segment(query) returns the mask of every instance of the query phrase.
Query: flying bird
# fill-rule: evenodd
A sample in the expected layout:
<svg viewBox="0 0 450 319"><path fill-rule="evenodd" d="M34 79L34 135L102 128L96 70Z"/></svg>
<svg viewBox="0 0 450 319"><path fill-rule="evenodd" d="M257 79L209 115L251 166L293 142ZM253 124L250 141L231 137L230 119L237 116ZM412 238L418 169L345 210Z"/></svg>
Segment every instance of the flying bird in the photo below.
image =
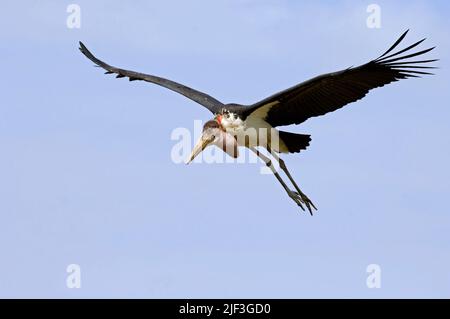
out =
<svg viewBox="0 0 450 319"><path fill-rule="evenodd" d="M203 131L188 160L190 162L207 147L213 145L217 146L235 159L238 155L238 146L246 147L256 154L271 170L288 195L303 211L306 207L311 215L316 206L300 189L287 168L285 162L280 158L279 153L299 153L309 146L311 139L309 135L286 132L275 128L279 126L303 123L310 118L320 116L341 108L346 105L361 99L371 90L399 80L432 74L424 70L435 68L426 64L439 60L435 59L410 61L410 58L420 56L434 49L434 47L414 52L410 51L422 43L424 39L395 52L395 50L407 35L408 29L387 51L377 58L357 67L352 67L339 71L318 76L277 93L251 105L244 105L233 103L225 104L209 95L173 81L160 77L114 67L98 59L80 42L80 51L97 66L106 70L105 74L116 74L117 79L126 77L131 81L140 80L156 84L181 94L203 106L213 114L213 118L204 124ZM281 176L272 161L276 161L292 185L293 190ZM260 152L264 149L268 152Z"/></svg>

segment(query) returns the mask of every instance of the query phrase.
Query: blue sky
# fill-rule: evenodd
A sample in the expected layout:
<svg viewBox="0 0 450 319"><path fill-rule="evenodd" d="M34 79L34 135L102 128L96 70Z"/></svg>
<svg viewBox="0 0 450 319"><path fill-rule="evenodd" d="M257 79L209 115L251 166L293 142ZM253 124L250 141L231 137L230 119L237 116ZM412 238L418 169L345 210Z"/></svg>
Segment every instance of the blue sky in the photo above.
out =
<svg viewBox="0 0 450 319"><path fill-rule="evenodd" d="M81 8L81 29L66 28L66 8L72 1L11 1L3 3L0 15L0 34L2 42L2 89L0 109L0 297L99 297L178 298L249 297L281 298L344 297L372 298L389 297L450 297L450 218L447 200L450 193L450 135L448 102L449 6L446 1L377 1L381 9L381 29L369 29L366 25L368 1L299 2L295 1L135 1L128 5L118 1L77 1ZM409 27L408 44L427 36L427 44L439 46L429 57L440 58L437 76L403 81L371 92L364 100L324 117L314 119L289 130L313 135L310 149L299 155L284 156L291 172L319 209L314 218L300 211L271 176L259 174L259 165L197 164L189 166L173 163L169 155L175 143L169 136L176 127L193 128L194 120L207 120L210 116L200 105L156 86L107 77L79 53L76 43L81 39L96 55L114 65L167 77L208 93L225 102L250 103L316 75L364 63L382 53ZM381 289L370 289L366 285L366 266L373 263L381 266ZM66 288L67 265L80 264L82 287L77 289Z"/></svg>

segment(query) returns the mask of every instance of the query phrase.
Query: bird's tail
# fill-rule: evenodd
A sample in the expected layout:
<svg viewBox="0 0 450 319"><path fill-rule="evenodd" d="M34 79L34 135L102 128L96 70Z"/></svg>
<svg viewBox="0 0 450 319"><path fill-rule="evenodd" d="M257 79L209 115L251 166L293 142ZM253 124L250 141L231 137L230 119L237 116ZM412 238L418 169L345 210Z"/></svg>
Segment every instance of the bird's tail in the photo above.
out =
<svg viewBox="0 0 450 319"><path fill-rule="evenodd" d="M310 135L292 133L283 131L279 131L280 145L281 147L283 143L287 147L284 150L282 146L280 149L281 153L297 153L301 151L301 150L305 150L310 144L311 139Z"/></svg>

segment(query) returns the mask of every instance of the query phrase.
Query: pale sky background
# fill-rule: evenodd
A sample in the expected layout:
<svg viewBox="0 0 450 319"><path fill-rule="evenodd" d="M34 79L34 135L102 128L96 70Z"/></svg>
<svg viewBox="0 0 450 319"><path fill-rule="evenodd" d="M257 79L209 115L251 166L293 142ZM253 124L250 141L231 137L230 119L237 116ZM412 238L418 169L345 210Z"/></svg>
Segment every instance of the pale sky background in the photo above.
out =
<svg viewBox="0 0 450 319"><path fill-rule="evenodd" d="M373 2L349 1L207 1L77 1L82 11L81 29L66 28L68 1L2 1L0 13L1 65L0 150L0 297L102 297L176 298L252 297L277 298L348 297L366 298L395 297L450 297L450 179L449 36L450 5L445 1L377 1L382 10L381 29L367 29L367 5ZM169 136L175 127L193 128L193 121L210 119L208 111L181 96L150 84L116 79L103 73L77 51L80 39L98 56L113 65L167 77L208 93L225 102L250 103L316 75L363 63L383 53L407 28L411 29L405 44L428 36L425 46L439 46L428 58L441 58L436 76L399 82L371 92L364 100L321 118L316 118L289 130L312 134L311 148L301 154L285 156L292 173L320 210L312 217L300 211L272 176L259 174L260 165L198 164L188 166L171 162L170 152L175 143ZM373 263L381 266L381 289L366 288L366 266ZM79 290L66 288L67 265L80 264L82 285Z"/></svg>

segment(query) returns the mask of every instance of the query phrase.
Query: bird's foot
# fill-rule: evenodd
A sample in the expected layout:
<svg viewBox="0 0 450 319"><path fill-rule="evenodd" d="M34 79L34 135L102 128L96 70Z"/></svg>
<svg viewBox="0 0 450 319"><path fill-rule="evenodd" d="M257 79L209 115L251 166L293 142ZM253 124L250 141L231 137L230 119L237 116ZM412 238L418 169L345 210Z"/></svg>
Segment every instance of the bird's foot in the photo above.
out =
<svg viewBox="0 0 450 319"><path fill-rule="evenodd" d="M304 202L302 198L297 192L289 190L288 193L288 194L292 200L293 199L296 204L304 211L305 211L305 208L303 206Z"/></svg>
<svg viewBox="0 0 450 319"><path fill-rule="evenodd" d="M303 201L307 207L309 211L310 214L313 215L313 209L317 211L317 209L313 203L304 193L300 193L300 195Z"/></svg>
<svg viewBox="0 0 450 319"><path fill-rule="evenodd" d="M300 208L304 211L305 211L304 207L302 206L305 205L306 206L310 214L312 215L312 209L317 210L317 209L310 199L304 194L293 191L289 191L289 195Z"/></svg>

